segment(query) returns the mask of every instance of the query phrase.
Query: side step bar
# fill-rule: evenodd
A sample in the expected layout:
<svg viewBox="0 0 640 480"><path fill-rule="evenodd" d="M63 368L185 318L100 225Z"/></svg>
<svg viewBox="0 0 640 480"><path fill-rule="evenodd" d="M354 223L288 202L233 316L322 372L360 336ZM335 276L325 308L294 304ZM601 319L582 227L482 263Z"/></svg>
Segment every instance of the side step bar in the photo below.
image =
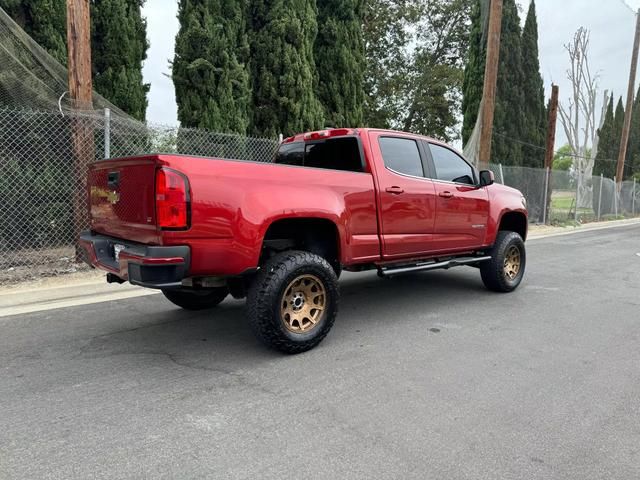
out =
<svg viewBox="0 0 640 480"><path fill-rule="evenodd" d="M380 268L378 274L383 277L390 277L396 275L413 272L441 269L447 269L455 267L473 264L490 260L492 256L482 256L480 257L462 257L440 262L434 262L414 265L410 266L396 267Z"/></svg>

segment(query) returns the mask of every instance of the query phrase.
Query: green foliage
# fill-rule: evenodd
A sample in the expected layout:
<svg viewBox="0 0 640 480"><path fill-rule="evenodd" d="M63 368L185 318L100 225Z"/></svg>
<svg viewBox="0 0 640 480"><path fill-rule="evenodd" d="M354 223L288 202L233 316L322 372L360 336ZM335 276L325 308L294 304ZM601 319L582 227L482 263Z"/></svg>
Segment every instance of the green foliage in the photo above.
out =
<svg viewBox="0 0 640 480"><path fill-rule="evenodd" d="M525 113L521 107L524 103L524 93L523 88L524 78L521 45L521 35L520 20L515 0L504 0L503 11L500 56L497 85L497 93L494 120L494 132L492 146L492 161L514 166L523 166L522 144L517 141L522 139L524 133Z"/></svg>
<svg viewBox="0 0 640 480"><path fill-rule="evenodd" d="M75 179L72 167L73 157L68 139L70 134L70 121L61 117L58 122L59 130L56 135L52 135L51 126L46 115L40 121L34 122L33 114L4 116L0 124L0 207L0 245L2 250L9 249L51 247L72 243L73 203ZM20 142L26 148L19 148L16 142ZM60 162L61 157L67 162Z"/></svg>
<svg viewBox="0 0 640 480"><path fill-rule="evenodd" d="M616 143L614 136L614 111L613 94L609 100L604 120L601 127L598 131L598 150L596 155L593 173L594 176L604 175L613 178L609 175L610 171L615 171L613 164L613 153Z"/></svg>
<svg viewBox="0 0 640 480"><path fill-rule="evenodd" d="M249 127L251 98L249 70L248 66L249 46L246 28L247 20L246 2L242 0L180 0L179 5L180 30L176 38L175 57L173 64L173 77L178 107L178 118L183 126L193 128L203 128L220 132L246 134Z"/></svg>
<svg viewBox="0 0 640 480"><path fill-rule="evenodd" d="M471 8L472 2L468 0L450 0L446 1L418 2L417 11L417 45L413 58L413 68L408 80L408 91L411 92L403 103L403 112L407 112L402 125L403 130L426 134L450 141L460 137L455 128L458 123L463 82L463 59L468 46Z"/></svg>
<svg viewBox="0 0 640 480"><path fill-rule="evenodd" d="M614 114L614 103L613 96L610 98L602 127L598 130L599 142L594 166L593 175L596 176L603 175L607 178L613 179L616 175L617 163L624 120L624 109L621 97L618 103Z"/></svg>
<svg viewBox="0 0 640 480"><path fill-rule="evenodd" d="M148 46L146 38L146 22L141 16L141 10L144 0L91 0L92 64L94 86L95 90L114 104L137 119L144 120L146 111L149 85L143 83L142 68ZM25 31L56 60L63 65L67 64L66 4L64 0L0 0L0 5Z"/></svg>
<svg viewBox="0 0 640 480"><path fill-rule="evenodd" d="M105 98L136 119L144 121L146 114L149 85L143 82L142 68L148 46L146 38L146 20L141 17L141 10L144 0L92 0L91 5L92 54L92 64L94 87Z"/></svg>
<svg viewBox="0 0 640 480"><path fill-rule="evenodd" d="M521 31L518 9L515 0L505 0L503 6L502 27L492 147L492 161L506 165L536 167L543 167L546 126L546 108L544 102L544 87L540 72L538 53L538 28L534 1L530 4L524 29ZM469 53L466 60L463 94L463 142L468 141L474 129L483 92L486 46L483 42L484 17L481 0L475 0L473 9Z"/></svg>
<svg viewBox="0 0 640 480"><path fill-rule="evenodd" d="M364 0L325 0L318 3L318 34L315 44L315 60L319 76L318 97L324 108L326 123L333 127L353 127L362 126L364 119L364 90L365 60L363 31L362 27Z"/></svg>
<svg viewBox="0 0 640 480"><path fill-rule="evenodd" d="M410 36L406 30L406 26L411 17L410 0L401 1L385 0L372 0L365 3L364 32L366 59L365 90L365 122L369 127L384 128L391 128L393 119L400 117L398 97L402 94L402 80L408 76L409 59L406 48L410 41Z"/></svg>
<svg viewBox="0 0 640 480"><path fill-rule="evenodd" d="M635 99L632 115L632 120L630 132L630 136L626 160L625 176L631 176L640 178L640 87Z"/></svg>
<svg viewBox="0 0 640 480"><path fill-rule="evenodd" d="M317 34L317 9L315 0L250 0L250 12L249 21L250 27L251 69L254 108L250 131L252 135L274 138L281 133L286 136L305 131L321 128L324 122L322 106L317 97L318 79L313 50Z"/></svg>
<svg viewBox="0 0 640 480"><path fill-rule="evenodd" d="M29 35L61 64L66 65L67 61L66 36L66 3L62 0L0 0L0 7Z"/></svg>
<svg viewBox="0 0 640 480"><path fill-rule="evenodd" d="M571 146L567 144L563 146L559 149L554 156L553 163L553 169L561 171L569 171L574 162L574 158L572 154Z"/></svg>
<svg viewBox="0 0 640 480"><path fill-rule="evenodd" d="M486 59L486 48L482 41L483 39L483 21L482 10L480 1L475 1L473 7L471 16L472 22L470 33L470 40L464 73L462 106L463 118L462 138L464 145L468 142L474 130L483 93L483 87Z"/></svg>
<svg viewBox="0 0 640 480"><path fill-rule="evenodd" d="M545 147L547 124L547 113L545 102L544 84L540 72L538 41L538 27L536 14L535 1L532 0L530 6L523 31L522 38L523 96L524 94L523 115L524 124L521 139L526 144L522 144L523 166L537 168L544 168L545 151L538 147Z"/></svg>
<svg viewBox="0 0 640 480"><path fill-rule="evenodd" d="M465 56L469 37L471 0L435 0L428 2L417 0L392 1L388 0L372 0L366 4L364 21L367 68L365 79L366 103L365 122L372 127L401 129L435 136L449 141L459 137L455 129L458 122L463 76L463 64L461 59Z"/></svg>

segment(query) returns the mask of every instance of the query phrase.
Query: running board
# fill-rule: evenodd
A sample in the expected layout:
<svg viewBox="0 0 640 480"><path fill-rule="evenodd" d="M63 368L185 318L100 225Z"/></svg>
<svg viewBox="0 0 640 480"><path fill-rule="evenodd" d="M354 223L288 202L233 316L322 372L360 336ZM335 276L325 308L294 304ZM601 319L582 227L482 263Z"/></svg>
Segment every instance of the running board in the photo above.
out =
<svg viewBox="0 0 640 480"><path fill-rule="evenodd" d="M396 275L407 273L440 269L447 269L459 266L469 265L490 260L491 260L492 256L483 256L481 257L462 257L440 262L434 262L409 266L399 267L380 268L378 274L383 277L390 277Z"/></svg>

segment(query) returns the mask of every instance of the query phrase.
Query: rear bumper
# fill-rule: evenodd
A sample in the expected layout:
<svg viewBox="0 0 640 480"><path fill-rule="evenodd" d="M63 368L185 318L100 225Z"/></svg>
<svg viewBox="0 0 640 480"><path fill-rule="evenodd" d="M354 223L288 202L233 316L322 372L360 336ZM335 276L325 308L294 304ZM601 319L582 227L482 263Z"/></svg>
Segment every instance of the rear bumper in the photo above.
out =
<svg viewBox="0 0 640 480"><path fill-rule="evenodd" d="M182 285L182 281L187 275L190 265L190 248L186 246L151 246L124 241L111 237L84 232L80 235L79 244L86 253L87 262L94 267L107 272L124 281L128 281L132 284L148 288L163 289L177 288ZM117 259L116 258L114 245L122 246Z"/></svg>

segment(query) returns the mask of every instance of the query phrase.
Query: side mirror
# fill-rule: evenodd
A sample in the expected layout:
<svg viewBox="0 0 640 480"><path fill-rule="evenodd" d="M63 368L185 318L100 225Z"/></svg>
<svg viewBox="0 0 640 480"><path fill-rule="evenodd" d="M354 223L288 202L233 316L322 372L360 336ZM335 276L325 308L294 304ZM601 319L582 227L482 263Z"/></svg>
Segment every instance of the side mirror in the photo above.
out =
<svg viewBox="0 0 640 480"><path fill-rule="evenodd" d="M495 176L493 172L494 171L486 170L482 170L484 171L480 171L479 176L480 182L480 187L483 187L493 185L495 182Z"/></svg>

